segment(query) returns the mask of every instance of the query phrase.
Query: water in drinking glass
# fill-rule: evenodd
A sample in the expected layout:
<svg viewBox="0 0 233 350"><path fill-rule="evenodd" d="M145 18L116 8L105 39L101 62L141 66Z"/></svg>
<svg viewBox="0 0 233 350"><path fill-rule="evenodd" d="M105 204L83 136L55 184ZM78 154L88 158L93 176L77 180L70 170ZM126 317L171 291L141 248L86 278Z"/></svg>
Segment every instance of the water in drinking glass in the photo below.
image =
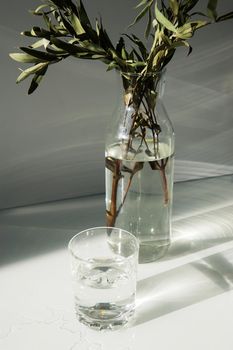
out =
<svg viewBox="0 0 233 350"><path fill-rule="evenodd" d="M71 268L74 292L75 296L75 307L77 316L80 321L95 329L112 329L126 324L133 314L135 306L136 280L136 270L138 255L138 245L134 236L128 233L130 236L126 237L126 233L122 232L118 238L114 237L114 244L109 244L109 238L103 241L103 235L99 236L89 237L86 243L86 249L89 250L89 256L93 253L93 258L81 259L73 256ZM83 255L85 250L85 246L82 241L79 243ZM105 256L101 256L101 252L109 253ZM119 229L113 228L115 232ZM92 253L90 249L92 246ZM132 251L136 249L135 253Z"/></svg>

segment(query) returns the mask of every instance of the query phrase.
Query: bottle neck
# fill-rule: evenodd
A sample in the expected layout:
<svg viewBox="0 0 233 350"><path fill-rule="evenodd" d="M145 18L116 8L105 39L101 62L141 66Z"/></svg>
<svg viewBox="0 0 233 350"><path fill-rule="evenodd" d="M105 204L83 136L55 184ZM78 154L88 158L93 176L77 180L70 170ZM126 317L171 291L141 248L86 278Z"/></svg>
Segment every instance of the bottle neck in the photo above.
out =
<svg viewBox="0 0 233 350"><path fill-rule="evenodd" d="M142 107L142 105L147 105L149 109L154 109L156 104L156 100L162 97L163 95L165 79L165 71L152 74L141 75L143 74L121 73L123 85L123 89L124 101L125 106L133 106L134 109L138 109Z"/></svg>

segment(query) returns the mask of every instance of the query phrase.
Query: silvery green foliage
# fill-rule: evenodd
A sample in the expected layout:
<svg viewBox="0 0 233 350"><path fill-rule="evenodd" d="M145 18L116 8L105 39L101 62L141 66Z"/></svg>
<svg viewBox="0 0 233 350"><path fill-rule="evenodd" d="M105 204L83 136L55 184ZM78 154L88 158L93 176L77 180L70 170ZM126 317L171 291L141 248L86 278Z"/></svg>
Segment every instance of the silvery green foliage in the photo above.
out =
<svg viewBox="0 0 233 350"><path fill-rule="evenodd" d="M57 63L71 56L81 59L99 60L107 65L107 70L117 69L123 73L125 89L127 86L127 73L139 73L141 77L161 70L169 63L178 47L183 46L188 48L188 55L192 50L189 41L196 31L214 22L219 22L233 18L233 11L219 16L217 12L217 0L211 0L207 1L206 13L194 11L200 0L170 0L166 1L144 0L140 1L136 7L137 14L130 27L137 24L142 18L146 18L146 26L143 40L132 34L126 34L121 36L117 44L113 44L102 23L102 19L97 20L93 24L89 18L82 1L75 3L70 0L44 0L42 5L31 11L33 15L41 17L44 23L44 27L35 27L21 34L37 40L27 47L20 47L21 53L11 53L10 57L18 62L31 64L29 68L22 70L17 79L17 84L30 76L33 77L28 91L29 95L36 89L51 64Z"/></svg>

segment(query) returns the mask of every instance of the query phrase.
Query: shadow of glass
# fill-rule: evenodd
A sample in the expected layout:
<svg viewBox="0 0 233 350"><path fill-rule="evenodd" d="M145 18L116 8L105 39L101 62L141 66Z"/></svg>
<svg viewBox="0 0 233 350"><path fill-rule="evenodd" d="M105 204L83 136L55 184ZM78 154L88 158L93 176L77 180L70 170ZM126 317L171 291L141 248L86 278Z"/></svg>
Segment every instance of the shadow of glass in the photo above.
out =
<svg viewBox="0 0 233 350"><path fill-rule="evenodd" d="M136 311L136 318L135 325L141 324L175 311L189 306L233 289L233 247L223 252L214 254L198 260L194 257L194 261L184 265L145 279L138 281L137 294L138 299Z"/></svg>

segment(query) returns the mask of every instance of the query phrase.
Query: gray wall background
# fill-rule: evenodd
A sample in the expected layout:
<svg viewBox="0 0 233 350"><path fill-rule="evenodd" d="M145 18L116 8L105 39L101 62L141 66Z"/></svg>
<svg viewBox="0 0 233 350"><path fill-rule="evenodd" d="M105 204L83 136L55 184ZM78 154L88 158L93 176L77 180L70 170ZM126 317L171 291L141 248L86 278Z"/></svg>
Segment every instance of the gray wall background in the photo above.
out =
<svg viewBox="0 0 233 350"><path fill-rule="evenodd" d="M17 68L19 64L9 59L8 53L16 51L16 47L28 43L19 33L35 24L35 18L26 11L35 7L41 2L32 0L17 1L9 0L1 5L0 37L1 43L0 60L1 92L0 99L1 105L0 152L0 209L81 196L104 192L104 139L106 123L110 119L118 96L118 83L114 73L105 73L105 66L97 62L71 60L52 66L39 89L32 96L27 96L28 80L16 87L15 80L18 74ZM176 132L176 179L180 180L205 176L213 176L225 173L233 173L232 137L233 133L233 41L232 37L233 27L233 20L204 28L191 40L195 52L188 58L184 49L180 49L175 58L168 68L165 103ZM101 13L106 27L115 41L133 18L131 9L138 1L126 0L110 1L104 0L84 1L92 18ZM232 1L220 0L219 10L233 11ZM140 34L140 26L136 31ZM207 1L200 2L206 5Z"/></svg>

